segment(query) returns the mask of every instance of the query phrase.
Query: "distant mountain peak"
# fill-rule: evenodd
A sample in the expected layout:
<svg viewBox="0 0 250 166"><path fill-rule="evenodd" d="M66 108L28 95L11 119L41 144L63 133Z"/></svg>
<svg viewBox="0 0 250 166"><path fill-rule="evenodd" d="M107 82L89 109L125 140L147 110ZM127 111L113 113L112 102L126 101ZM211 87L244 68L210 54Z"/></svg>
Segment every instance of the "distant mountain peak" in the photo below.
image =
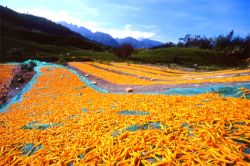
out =
<svg viewBox="0 0 250 166"><path fill-rule="evenodd" d="M138 40L132 37L128 37L120 39L121 38L117 38L115 39L110 35L106 33L100 32L98 31L93 33L93 32L88 29L84 27L75 25L65 22L60 22L58 23L72 30L73 31L80 33L83 36L89 39L90 40L103 44L108 45L114 47L118 47L123 44L129 44L133 46L135 48L150 48L164 44L161 42L148 39L144 39Z"/></svg>
<svg viewBox="0 0 250 166"><path fill-rule="evenodd" d="M156 41L149 39L144 39L138 40L132 37L127 37L122 39L116 38L117 41L120 45L125 44L129 44L133 46L135 48L150 48L164 44L162 42Z"/></svg>
<svg viewBox="0 0 250 166"><path fill-rule="evenodd" d="M114 47L118 47L119 45L115 39L111 36L108 34L101 32L94 32L94 33L88 29L84 27L80 26L78 26L64 22L60 22L58 23L72 30L73 31L80 33L81 35L89 39L90 40L106 45Z"/></svg>

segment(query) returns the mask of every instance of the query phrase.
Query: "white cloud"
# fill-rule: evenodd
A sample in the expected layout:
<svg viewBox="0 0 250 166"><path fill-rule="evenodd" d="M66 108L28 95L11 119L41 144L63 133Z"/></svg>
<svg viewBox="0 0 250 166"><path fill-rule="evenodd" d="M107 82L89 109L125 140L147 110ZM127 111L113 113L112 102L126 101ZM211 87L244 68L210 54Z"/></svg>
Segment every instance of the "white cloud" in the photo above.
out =
<svg viewBox="0 0 250 166"><path fill-rule="evenodd" d="M133 26L134 25L128 24L127 23L124 27L125 30L130 31Z"/></svg>
<svg viewBox="0 0 250 166"><path fill-rule="evenodd" d="M133 30L133 26L131 24L127 24L123 27L125 28L117 29L110 29L100 28L99 31L104 32L109 34L115 38L122 38L129 37L129 36L137 39L146 38L150 38L154 36L156 34L152 32L151 32L135 30Z"/></svg>
<svg viewBox="0 0 250 166"><path fill-rule="evenodd" d="M112 37L117 38L123 38L131 36L137 39L145 38L149 38L153 37L156 33L151 32L135 30L132 24L127 24L122 28L119 29L115 28L106 28L102 27L103 23L98 22L94 21L83 21L71 15L66 11L65 10L53 11L45 9L39 8L33 8L31 9L16 9L16 11L23 13L28 13L33 15L38 16L44 17L51 20L55 22L63 21L88 28L89 29L93 32L97 31L107 33L111 35Z"/></svg>

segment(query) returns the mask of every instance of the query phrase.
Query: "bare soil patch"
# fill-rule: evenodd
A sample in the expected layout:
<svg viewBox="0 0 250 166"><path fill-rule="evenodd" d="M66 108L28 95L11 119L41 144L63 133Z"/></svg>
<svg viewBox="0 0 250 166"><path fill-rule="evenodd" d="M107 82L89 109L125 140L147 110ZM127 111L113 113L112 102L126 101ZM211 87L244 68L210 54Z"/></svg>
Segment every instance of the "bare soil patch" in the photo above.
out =
<svg viewBox="0 0 250 166"><path fill-rule="evenodd" d="M28 71L22 70L20 65L17 65L15 69L13 71L13 77L10 81L6 82L8 83L0 84L1 93L0 91L0 106L9 101L18 93L21 91L32 78L35 74L35 72L33 71Z"/></svg>

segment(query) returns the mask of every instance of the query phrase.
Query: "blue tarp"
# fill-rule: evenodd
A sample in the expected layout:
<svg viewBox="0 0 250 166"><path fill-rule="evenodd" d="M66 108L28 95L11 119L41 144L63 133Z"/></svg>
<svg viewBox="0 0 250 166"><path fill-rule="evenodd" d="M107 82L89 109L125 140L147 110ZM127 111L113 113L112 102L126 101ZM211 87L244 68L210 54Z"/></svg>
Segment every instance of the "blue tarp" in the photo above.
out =
<svg viewBox="0 0 250 166"><path fill-rule="evenodd" d="M124 111L119 111L118 114L121 115L129 116L132 115L149 115L149 112L140 111L134 110L122 110Z"/></svg>
<svg viewBox="0 0 250 166"><path fill-rule="evenodd" d="M250 83L237 83L239 84L231 85L213 85L196 88L192 87L193 88L174 88L166 90L163 94L170 95L191 95L189 96L195 95L212 92L218 93L226 97L241 97L243 94L243 92L239 92L241 87L243 87L247 89L250 89ZM246 95L247 98L250 98L250 95Z"/></svg>
<svg viewBox="0 0 250 166"><path fill-rule="evenodd" d="M26 155L30 156L34 154L35 152L43 147L42 145L35 146L33 143L28 143L23 146L18 149L23 153L20 155Z"/></svg>

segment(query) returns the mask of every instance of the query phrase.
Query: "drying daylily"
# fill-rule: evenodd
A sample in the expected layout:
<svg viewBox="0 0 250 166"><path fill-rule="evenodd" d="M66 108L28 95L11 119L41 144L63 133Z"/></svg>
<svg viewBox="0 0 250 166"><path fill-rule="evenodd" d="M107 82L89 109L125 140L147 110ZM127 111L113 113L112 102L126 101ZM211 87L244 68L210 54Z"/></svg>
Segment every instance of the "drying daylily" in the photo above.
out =
<svg viewBox="0 0 250 166"><path fill-rule="evenodd" d="M14 68L15 70L17 66L16 65L4 64L0 64L0 108L2 103L3 105L4 101L5 100L3 100L8 93L8 90L11 83L11 81L14 76Z"/></svg>
<svg viewBox="0 0 250 166"><path fill-rule="evenodd" d="M10 82L11 78L13 78L13 73L14 75L13 71L16 67L16 65L6 65L0 64L0 85L7 84L5 83Z"/></svg>
<svg viewBox="0 0 250 166"><path fill-rule="evenodd" d="M41 67L41 74L28 92L24 94L22 101L12 105L4 112L0 114L0 165L109 165L224 165L228 164L241 165L247 165L249 160L250 112L250 100L242 98L226 98L214 93L209 93L193 96L177 96L134 94L120 94L100 93L85 85L76 75L66 68L50 67ZM122 79L135 83L148 84L152 81L116 74L101 70L85 63L70 63L88 73L111 80L117 83L125 83ZM222 81L242 81L242 76L227 78L217 78ZM119 114L122 111L129 114L127 115ZM38 127L44 125L48 127ZM32 126L27 129L27 125Z"/></svg>
<svg viewBox="0 0 250 166"><path fill-rule="evenodd" d="M156 71L155 66L153 73L149 71L151 69L148 69L143 66L140 68L136 65L128 65L116 63L111 65L96 63L91 63L71 62L70 65L79 69L87 73L103 79L115 84L128 85L143 85L166 84L183 84L206 83L211 83L215 82L219 83L234 82L242 82L250 80L249 69L236 71L232 70L227 70L213 73L209 72L186 72L188 71L183 72L175 70L169 69L165 70L158 68L158 71ZM238 75L241 73L246 73L242 75Z"/></svg>

